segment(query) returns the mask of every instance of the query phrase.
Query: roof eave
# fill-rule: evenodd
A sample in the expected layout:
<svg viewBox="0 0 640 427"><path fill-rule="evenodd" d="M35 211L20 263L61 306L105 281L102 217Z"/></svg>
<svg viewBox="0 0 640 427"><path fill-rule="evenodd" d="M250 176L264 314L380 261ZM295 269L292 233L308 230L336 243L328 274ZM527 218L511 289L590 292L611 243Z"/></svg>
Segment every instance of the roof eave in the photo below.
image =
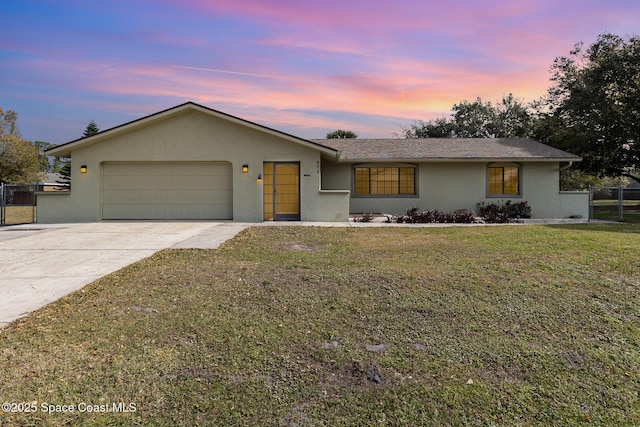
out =
<svg viewBox="0 0 640 427"><path fill-rule="evenodd" d="M366 162L370 163L374 162L385 163L409 162L414 163L436 163L472 162L477 163L482 162L579 162L583 159L580 157L556 158L527 158L517 157L511 158L492 158L486 157L464 158L437 157L427 158L347 158L341 157L337 160L342 163L361 163Z"/></svg>

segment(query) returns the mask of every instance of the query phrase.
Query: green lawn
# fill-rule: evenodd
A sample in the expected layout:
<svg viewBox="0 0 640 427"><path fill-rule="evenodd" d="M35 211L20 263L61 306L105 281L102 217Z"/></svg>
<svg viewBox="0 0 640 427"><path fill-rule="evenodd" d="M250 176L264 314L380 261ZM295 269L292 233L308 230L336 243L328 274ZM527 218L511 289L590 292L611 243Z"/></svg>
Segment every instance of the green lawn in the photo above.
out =
<svg viewBox="0 0 640 427"><path fill-rule="evenodd" d="M291 426L378 425L594 425L639 426L640 418L640 224L579 224L575 225L432 228L358 228L256 227L246 230L218 250L166 250L104 278L0 330L0 397L3 402L28 402L37 412L0 414L0 425L278 425ZM78 405L108 405L134 403L136 412L78 412ZM74 405L76 412L43 412L51 405Z"/></svg>

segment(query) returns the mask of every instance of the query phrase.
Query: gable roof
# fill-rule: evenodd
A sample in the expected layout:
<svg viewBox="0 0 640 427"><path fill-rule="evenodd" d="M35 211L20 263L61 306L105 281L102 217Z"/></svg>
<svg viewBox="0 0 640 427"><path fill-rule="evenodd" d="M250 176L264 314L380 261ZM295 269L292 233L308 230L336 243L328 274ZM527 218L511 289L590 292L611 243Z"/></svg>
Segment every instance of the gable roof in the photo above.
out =
<svg viewBox="0 0 640 427"><path fill-rule="evenodd" d="M333 158L337 157L337 150L327 146L283 132L246 120L191 102L187 102L182 104L141 118L103 131L88 137L83 137L54 147L45 151L47 156L71 157L71 152L77 148L87 146L122 133L138 128L146 126L157 121L162 120L177 114L192 110L197 111L272 135L282 138L286 140L318 150L323 154Z"/></svg>
<svg viewBox="0 0 640 427"><path fill-rule="evenodd" d="M339 151L339 162L403 161L423 162L428 161L560 161L564 162L581 161L580 157L527 138L427 138L423 139L333 139L311 140L319 144L333 148Z"/></svg>
<svg viewBox="0 0 640 427"><path fill-rule="evenodd" d="M343 162L375 162L411 161L416 162L441 161L556 161L566 162L581 161L580 157L527 138L467 138L383 139L305 139L246 120L191 102L182 104L100 132L94 135L77 139L44 151L48 156L70 157L73 150L96 143L128 131L150 125L153 123L187 111L197 111L269 134L305 146L318 150L323 156Z"/></svg>

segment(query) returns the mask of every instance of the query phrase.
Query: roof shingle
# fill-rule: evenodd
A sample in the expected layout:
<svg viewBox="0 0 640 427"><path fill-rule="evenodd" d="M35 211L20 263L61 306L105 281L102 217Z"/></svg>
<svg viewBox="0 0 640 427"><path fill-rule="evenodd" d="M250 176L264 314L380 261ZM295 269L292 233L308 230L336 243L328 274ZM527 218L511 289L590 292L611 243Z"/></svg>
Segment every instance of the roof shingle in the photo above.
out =
<svg viewBox="0 0 640 427"><path fill-rule="evenodd" d="M333 148L340 152L339 161L457 161L472 161L476 160L511 161L521 160L538 161L548 160L563 161L580 161L580 157L527 138L455 138L451 139L437 138L421 139L314 139L313 142Z"/></svg>

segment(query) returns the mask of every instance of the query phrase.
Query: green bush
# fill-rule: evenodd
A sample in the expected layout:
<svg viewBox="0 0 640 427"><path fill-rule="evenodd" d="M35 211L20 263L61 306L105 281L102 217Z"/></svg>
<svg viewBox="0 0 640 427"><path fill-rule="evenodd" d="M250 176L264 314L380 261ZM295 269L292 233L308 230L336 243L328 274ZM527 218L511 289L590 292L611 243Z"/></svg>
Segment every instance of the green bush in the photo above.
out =
<svg viewBox="0 0 640 427"><path fill-rule="evenodd" d="M527 201L512 204L510 199L508 201L502 204L491 203L487 205L483 202L477 204L479 215L486 223L508 223L518 219L529 218L531 217L531 208Z"/></svg>
<svg viewBox="0 0 640 427"><path fill-rule="evenodd" d="M462 211L451 213L446 213L434 210L419 211L418 207L412 207L406 211L405 215L399 215L392 218L392 221L398 223L473 223L475 220L475 213L471 211Z"/></svg>

